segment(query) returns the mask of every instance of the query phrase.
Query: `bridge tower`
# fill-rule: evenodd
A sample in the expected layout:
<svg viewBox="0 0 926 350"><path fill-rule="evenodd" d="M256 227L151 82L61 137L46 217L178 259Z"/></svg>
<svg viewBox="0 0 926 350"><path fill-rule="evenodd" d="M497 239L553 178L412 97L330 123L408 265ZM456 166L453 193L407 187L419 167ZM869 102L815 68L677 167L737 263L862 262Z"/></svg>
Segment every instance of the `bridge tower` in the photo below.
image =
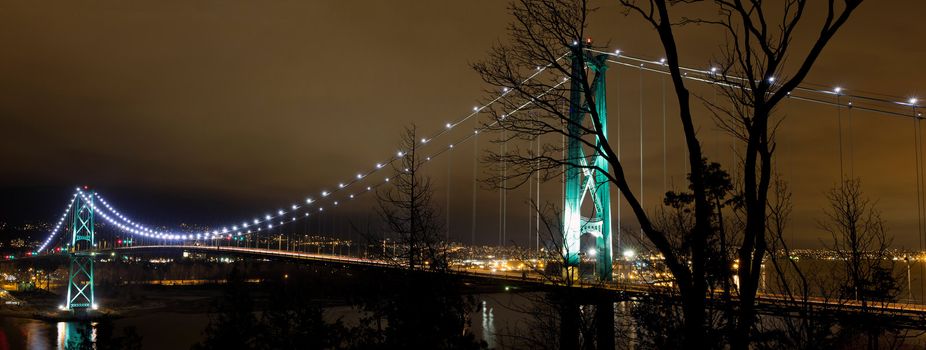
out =
<svg viewBox="0 0 926 350"><path fill-rule="evenodd" d="M85 311L89 308L96 309L96 305L94 297L94 255L92 251L95 246L93 193L88 196L81 194L76 197L71 228L72 232L69 248L70 262L66 309L76 312Z"/></svg>
<svg viewBox="0 0 926 350"><path fill-rule="evenodd" d="M602 129L601 135L607 140L607 118L605 73L607 69L606 60L608 55L593 55L579 48L577 52L583 52L584 59L573 56L571 64L572 76L570 95L569 117L571 122L567 129L569 136L566 141L567 161L565 172L565 192L563 218L564 247L568 264L573 267L578 266L580 262L580 242L582 234L590 234L595 237L596 248L583 253L596 259L596 270L599 280L612 281L612 255L610 185L606 174L600 170L608 171L609 165L601 150L602 140L596 135L594 155L586 156L583 144L579 139L584 135L578 125L583 125L590 106L594 106L597 116L593 115ZM587 101L582 91L582 81L574 78L584 76L586 72L595 74L591 87L592 101ZM589 217L582 217L582 204L587 194L593 201L593 214Z"/></svg>

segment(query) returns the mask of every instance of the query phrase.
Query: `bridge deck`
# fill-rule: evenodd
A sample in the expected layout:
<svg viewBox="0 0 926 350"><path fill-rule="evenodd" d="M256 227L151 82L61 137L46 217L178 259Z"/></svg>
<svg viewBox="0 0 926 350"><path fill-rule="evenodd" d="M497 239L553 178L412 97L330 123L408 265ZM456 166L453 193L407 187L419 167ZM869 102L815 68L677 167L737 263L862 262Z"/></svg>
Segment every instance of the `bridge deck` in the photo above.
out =
<svg viewBox="0 0 926 350"><path fill-rule="evenodd" d="M926 305L921 304L893 302L889 303L872 303L865 305L857 301L842 301L813 297L802 300L796 300L786 295L767 293L759 293L756 301L760 309L772 313L782 313L795 312L800 305L819 311L824 310L834 313L855 313L865 311L902 319L904 324L917 328L926 327ZM389 268L400 269L405 268L394 262L364 258L258 248L190 245L150 245L112 248L100 250L97 252L159 250L163 249L238 254L311 261L377 268ZM470 278L480 279L493 282L552 287L565 287L538 274L530 272L525 274L520 271L496 271L460 268L451 268L451 273ZM668 296L673 293L671 288L637 283L597 283L580 281L568 287L608 291L631 298L658 295Z"/></svg>

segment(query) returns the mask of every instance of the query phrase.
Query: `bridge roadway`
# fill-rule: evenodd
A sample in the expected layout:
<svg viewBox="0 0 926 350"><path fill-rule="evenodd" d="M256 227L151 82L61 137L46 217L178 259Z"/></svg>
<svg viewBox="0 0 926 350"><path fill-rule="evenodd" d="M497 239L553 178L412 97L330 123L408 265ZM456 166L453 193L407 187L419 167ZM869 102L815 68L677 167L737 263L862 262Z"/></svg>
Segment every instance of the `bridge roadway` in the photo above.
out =
<svg viewBox="0 0 926 350"><path fill-rule="evenodd" d="M782 294L760 293L757 297L757 304L761 312L769 314L779 314L796 313L802 306L826 315L852 314L867 311L906 327L926 330L926 305L921 304L894 302L888 303L872 302L865 306L857 301L840 301L814 297L801 301ZM136 252L160 250L165 249L268 257L377 268L404 268L399 264L388 261L345 256L256 248L191 245L148 245L142 246L119 247L97 250L98 253L115 251L126 252ZM557 283L535 272L505 271L452 267L450 273L487 282L517 285L527 285L539 287L566 287L561 283ZM673 295L671 288L639 283L607 283L578 281L570 287L609 292L630 299L656 295L669 296Z"/></svg>

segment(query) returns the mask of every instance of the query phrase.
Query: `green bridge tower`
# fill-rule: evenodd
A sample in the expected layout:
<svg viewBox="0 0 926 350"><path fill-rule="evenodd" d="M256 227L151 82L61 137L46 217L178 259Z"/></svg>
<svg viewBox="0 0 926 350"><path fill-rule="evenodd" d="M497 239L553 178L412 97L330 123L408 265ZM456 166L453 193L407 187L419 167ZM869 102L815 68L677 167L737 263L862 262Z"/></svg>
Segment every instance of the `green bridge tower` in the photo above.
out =
<svg viewBox="0 0 926 350"><path fill-rule="evenodd" d="M92 191L88 197L79 191L72 214L72 223L71 227L72 233L69 249L70 261L66 309L75 312L84 312L88 309L97 309L94 297L94 255L93 250L96 244L94 230L94 215L93 196Z"/></svg>
<svg viewBox="0 0 926 350"><path fill-rule="evenodd" d="M571 65L572 75L569 112L570 124L567 129L568 135L566 149L567 153L565 175L565 192L563 216L563 232L565 236L564 248L569 266L579 266L581 256L580 247L581 235L589 234L595 237L596 249L585 252L589 257L595 257L598 280L612 281L612 248L611 225L610 186L607 175L600 170L608 171L609 164L602 150L602 140L596 136L594 154L587 156L580 139L584 135L579 126L583 124L592 104L596 112L590 116L596 118L602 129L600 134L607 138L606 80L605 76L607 55L592 55L579 46L577 52L582 52L584 58L573 55ZM582 83L577 77L583 77L586 72L595 74L591 86L592 103L584 98ZM592 199L594 213L588 217L582 217L582 204L587 194Z"/></svg>

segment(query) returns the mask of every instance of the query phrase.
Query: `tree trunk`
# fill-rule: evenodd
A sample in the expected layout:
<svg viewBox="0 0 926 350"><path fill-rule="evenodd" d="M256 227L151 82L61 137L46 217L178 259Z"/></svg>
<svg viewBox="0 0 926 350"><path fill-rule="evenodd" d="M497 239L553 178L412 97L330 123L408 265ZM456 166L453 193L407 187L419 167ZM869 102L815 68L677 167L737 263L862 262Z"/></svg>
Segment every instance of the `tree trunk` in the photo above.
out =
<svg viewBox="0 0 926 350"><path fill-rule="evenodd" d="M597 349L615 349L615 340L614 303L610 300L605 300L598 303L596 306Z"/></svg>
<svg viewBox="0 0 926 350"><path fill-rule="evenodd" d="M560 299L560 349L565 350L579 350L579 319L580 317L578 305L566 299Z"/></svg>

